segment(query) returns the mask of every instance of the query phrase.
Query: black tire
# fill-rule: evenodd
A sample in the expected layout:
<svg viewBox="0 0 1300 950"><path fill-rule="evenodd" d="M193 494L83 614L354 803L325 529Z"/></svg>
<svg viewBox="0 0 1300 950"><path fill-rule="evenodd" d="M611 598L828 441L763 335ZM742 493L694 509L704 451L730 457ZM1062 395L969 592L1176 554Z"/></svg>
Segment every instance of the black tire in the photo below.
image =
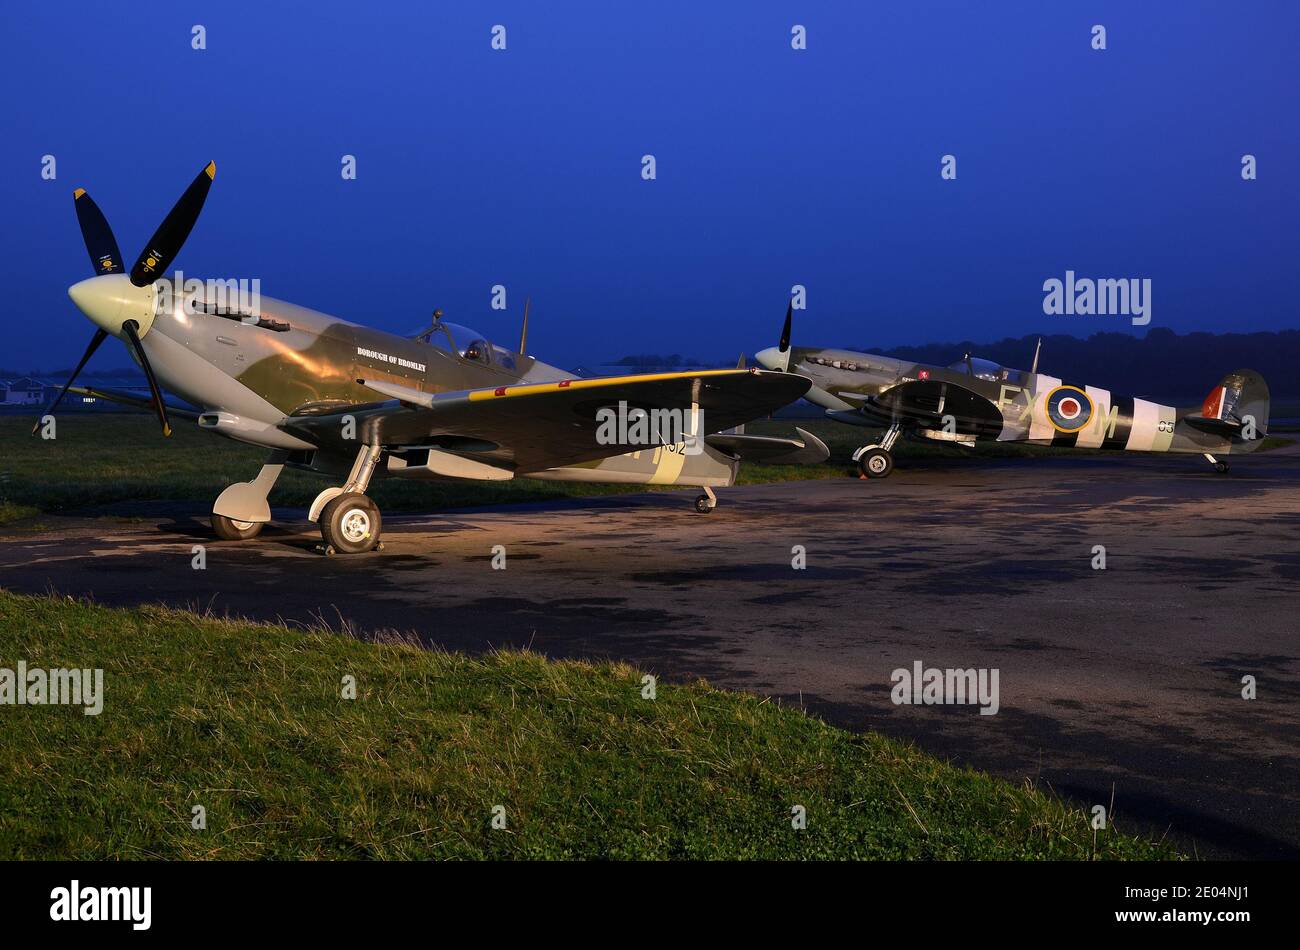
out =
<svg viewBox="0 0 1300 950"><path fill-rule="evenodd" d="M1214 466L1216 471L1221 474L1227 473L1229 469L1228 463L1221 461L1217 461Z"/></svg>
<svg viewBox="0 0 1300 950"><path fill-rule="evenodd" d="M238 521L212 512L211 519L211 525L216 535L223 540L248 540L258 535L264 527L264 523Z"/></svg>
<svg viewBox="0 0 1300 950"><path fill-rule="evenodd" d="M695 508L698 513L707 514L713 511L716 506L707 495L702 494L698 496L695 502Z"/></svg>
<svg viewBox="0 0 1300 950"><path fill-rule="evenodd" d="M346 554L365 553L378 546L382 525L382 518L377 505L366 495L359 493L347 493L332 499L321 512L319 524L324 544L334 548L337 552Z"/></svg>
<svg viewBox="0 0 1300 950"><path fill-rule="evenodd" d="M892 453L882 448L872 447L859 456L858 465L860 473L867 478L885 478L892 472L894 465Z"/></svg>

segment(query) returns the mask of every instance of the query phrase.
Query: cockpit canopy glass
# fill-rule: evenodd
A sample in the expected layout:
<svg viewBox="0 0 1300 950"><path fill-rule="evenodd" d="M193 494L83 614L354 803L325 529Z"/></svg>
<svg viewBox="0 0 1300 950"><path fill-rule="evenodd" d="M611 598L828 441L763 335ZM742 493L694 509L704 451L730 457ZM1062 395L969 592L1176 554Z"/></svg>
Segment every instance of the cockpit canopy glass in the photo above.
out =
<svg viewBox="0 0 1300 950"><path fill-rule="evenodd" d="M487 364L491 363L491 355L492 347L479 331L457 324L444 322L440 325L447 330L451 337L455 349L463 358Z"/></svg>
<svg viewBox="0 0 1300 950"><path fill-rule="evenodd" d="M462 325L439 320L433 326L413 335L413 339L454 353L466 359L490 365L493 361L493 353L506 353L488 342L484 336L476 330Z"/></svg>
<svg viewBox="0 0 1300 950"><path fill-rule="evenodd" d="M997 382L1006 381L1021 382L1025 374L1021 371L1005 367L986 359L979 358L961 359L950 365L948 369L962 373L971 374L980 379Z"/></svg>

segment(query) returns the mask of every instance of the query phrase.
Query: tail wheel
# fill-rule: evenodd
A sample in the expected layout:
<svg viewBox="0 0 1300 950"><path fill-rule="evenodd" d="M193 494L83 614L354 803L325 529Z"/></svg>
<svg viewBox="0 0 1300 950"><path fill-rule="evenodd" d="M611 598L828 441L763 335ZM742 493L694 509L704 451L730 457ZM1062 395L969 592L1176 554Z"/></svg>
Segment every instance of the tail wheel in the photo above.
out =
<svg viewBox="0 0 1300 950"><path fill-rule="evenodd" d="M706 494L700 494L695 501L695 508L698 513L707 514L711 512L715 509L716 505Z"/></svg>
<svg viewBox="0 0 1300 950"><path fill-rule="evenodd" d="M885 478L891 473L894 466L894 461L891 452L883 448L873 447L862 453L858 460L859 471L865 478Z"/></svg>
<svg viewBox="0 0 1300 950"><path fill-rule="evenodd" d="M225 540L248 540L258 535L264 527L264 523L240 521L219 515L214 512L211 516L211 525L218 538Z"/></svg>
<svg viewBox="0 0 1300 950"><path fill-rule="evenodd" d="M1223 461L1217 461L1214 466L1216 472L1223 474L1229 471L1228 463Z"/></svg>
<svg viewBox="0 0 1300 950"><path fill-rule="evenodd" d="M378 547L382 527L382 519L377 505L366 495L359 493L346 493L331 500L321 512L319 520L320 529L325 546L341 553L364 553Z"/></svg>

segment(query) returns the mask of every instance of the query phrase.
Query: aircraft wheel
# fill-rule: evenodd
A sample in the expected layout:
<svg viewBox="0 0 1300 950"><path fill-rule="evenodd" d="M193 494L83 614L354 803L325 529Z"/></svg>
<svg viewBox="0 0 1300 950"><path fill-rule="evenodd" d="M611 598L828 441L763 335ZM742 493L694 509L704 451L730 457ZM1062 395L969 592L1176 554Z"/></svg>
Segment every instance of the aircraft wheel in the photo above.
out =
<svg viewBox="0 0 1300 950"><path fill-rule="evenodd" d="M1229 471L1228 463L1221 461L1217 461L1214 466L1216 472L1223 474Z"/></svg>
<svg viewBox="0 0 1300 950"><path fill-rule="evenodd" d="M859 472L865 477L870 478L885 478L891 473L894 466L894 460L890 451L877 447L873 447L864 452L858 459Z"/></svg>
<svg viewBox="0 0 1300 950"><path fill-rule="evenodd" d="M216 535L223 540L248 540L258 535L265 524L258 522L245 522L212 513L211 518L211 525Z"/></svg>
<svg viewBox="0 0 1300 950"><path fill-rule="evenodd" d="M320 529L325 547L346 554L365 553L378 547L383 522L377 505L366 495L354 492L341 495L331 500L321 512L319 520Z"/></svg>
<svg viewBox="0 0 1300 950"><path fill-rule="evenodd" d="M702 494L695 499L695 508L698 513L705 514L712 512L716 507L715 503L706 495Z"/></svg>

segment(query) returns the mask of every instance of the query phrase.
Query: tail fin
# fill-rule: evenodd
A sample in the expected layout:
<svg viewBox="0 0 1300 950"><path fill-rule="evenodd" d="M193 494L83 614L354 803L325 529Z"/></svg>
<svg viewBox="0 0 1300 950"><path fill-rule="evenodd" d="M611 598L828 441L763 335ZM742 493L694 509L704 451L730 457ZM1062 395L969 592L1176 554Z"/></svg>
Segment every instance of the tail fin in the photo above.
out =
<svg viewBox="0 0 1300 950"><path fill-rule="evenodd" d="M1223 377L1207 395L1199 408L1192 410L1184 420L1194 428L1230 439L1244 451L1254 450L1267 434L1269 421L1270 395L1268 387L1262 376L1253 370L1240 369Z"/></svg>

